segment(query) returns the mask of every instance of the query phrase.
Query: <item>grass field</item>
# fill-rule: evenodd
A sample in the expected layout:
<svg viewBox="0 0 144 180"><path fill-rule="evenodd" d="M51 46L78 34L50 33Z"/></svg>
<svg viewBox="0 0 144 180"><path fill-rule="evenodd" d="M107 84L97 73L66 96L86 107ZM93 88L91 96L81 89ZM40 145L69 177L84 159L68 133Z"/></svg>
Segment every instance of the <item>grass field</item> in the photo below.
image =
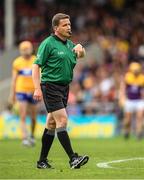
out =
<svg viewBox="0 0 144 180"><path fill-rule="evenodd" d="M125 178L132 179L144 178L144 159L129 161L122 162L110 164L113 168L101 168L97 167L97 163L125 159L139 157L144 157L144 141L136 141L134 138L127 141L124 141L120 136L119 138L109 139L73 139L73 146L75 150L81 154L88 154L90 157L89 163L84 166L80 169L73 169L73 170L69 168L68 159L56 138L50 153L49 159L51 160L51 164L56 168L54 169L46 169L42 170L36 169L36 162L39 155L40 145L40 140L37 140L37 145L32 148L27 148L22 146L20 140L4 140L0 141L0 178L3 179L23 179L60 179L127 179Z"/></svg>

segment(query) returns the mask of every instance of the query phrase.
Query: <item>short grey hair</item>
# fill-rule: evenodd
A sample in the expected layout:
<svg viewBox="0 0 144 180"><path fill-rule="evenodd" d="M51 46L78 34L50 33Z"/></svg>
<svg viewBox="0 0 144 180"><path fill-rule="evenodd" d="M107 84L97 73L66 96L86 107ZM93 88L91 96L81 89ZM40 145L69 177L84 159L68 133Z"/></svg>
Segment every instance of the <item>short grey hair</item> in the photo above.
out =
<svg viewBox="0 0 144 180"><path fill-rule="evenodd" d="M55 28L53 27L58 26L61 19L70 19L70 16L66 14L60 13L58 13L54 15L52 19L52 27Z"/></svg>

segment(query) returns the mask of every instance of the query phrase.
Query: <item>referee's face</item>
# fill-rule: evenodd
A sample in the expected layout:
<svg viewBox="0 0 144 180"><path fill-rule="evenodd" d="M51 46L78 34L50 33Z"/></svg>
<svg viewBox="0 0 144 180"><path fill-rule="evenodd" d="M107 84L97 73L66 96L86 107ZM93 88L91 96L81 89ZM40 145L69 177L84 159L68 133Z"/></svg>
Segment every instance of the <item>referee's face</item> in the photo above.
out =
<svg viewBox="0 0 144 180"><path fill-rule="evenodd" d="M56 27L55 32L60 36L66 38L70 38L71 36L71 24L69 19L62 19L59 21L59 25Z"/></svg>

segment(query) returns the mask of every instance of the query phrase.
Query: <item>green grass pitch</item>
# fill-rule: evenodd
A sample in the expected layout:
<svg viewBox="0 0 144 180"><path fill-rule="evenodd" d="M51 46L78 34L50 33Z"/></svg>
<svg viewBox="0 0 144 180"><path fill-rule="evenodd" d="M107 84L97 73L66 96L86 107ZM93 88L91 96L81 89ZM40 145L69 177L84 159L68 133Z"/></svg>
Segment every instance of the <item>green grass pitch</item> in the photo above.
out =
<svg viewBox="0 0 144 180"><path fill-rule="evenodd" d="M97 167L97 163L110 161L124 159L139 157L144 157L144 141L137 141L133 138L125 142L120 136L119 138L107 139L72 139L72 143L75 150L81 154L86 154L90 156L89 163L79 169L70 169L69 166L68 159L57 139L56 138L49 155L49 159L51 163L56 169L45 169L41 170L36 168L36 162L38 158L41 144L40 140L37 140L36 146L31 148L23 147L20 140L0 140L0 178L3 179L50 179L127 179L133 179L144 178L144 159L138 160L128 161L117 163L110 164L113 168L101 168Z"/></svg>

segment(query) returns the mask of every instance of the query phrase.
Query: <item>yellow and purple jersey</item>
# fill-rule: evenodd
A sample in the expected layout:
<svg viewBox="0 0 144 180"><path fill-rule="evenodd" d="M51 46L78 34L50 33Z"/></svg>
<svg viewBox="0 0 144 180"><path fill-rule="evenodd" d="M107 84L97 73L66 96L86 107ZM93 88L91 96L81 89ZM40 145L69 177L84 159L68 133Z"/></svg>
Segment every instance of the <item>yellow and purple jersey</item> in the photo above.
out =
<svg viewBox="0 0 144 180"><path fill-rule="evenodd" d="M142 97L141 98L141 93L144 87L144 75L142 73L136 76L136 75L131 72L127 72L125 76L126 91L126 95L128 99L135 100L141 99Z"/></svg>
<svg viewBox="0 0 144 180"><path fill-rule="evenodd" d="M34 91L34 85L32 79L32 65L36 57L33 54L29 60L28 60L21 56L15 59L13 63L13 72L14 70L17 74L16 87L16 93L33 93Z"/></svg>

